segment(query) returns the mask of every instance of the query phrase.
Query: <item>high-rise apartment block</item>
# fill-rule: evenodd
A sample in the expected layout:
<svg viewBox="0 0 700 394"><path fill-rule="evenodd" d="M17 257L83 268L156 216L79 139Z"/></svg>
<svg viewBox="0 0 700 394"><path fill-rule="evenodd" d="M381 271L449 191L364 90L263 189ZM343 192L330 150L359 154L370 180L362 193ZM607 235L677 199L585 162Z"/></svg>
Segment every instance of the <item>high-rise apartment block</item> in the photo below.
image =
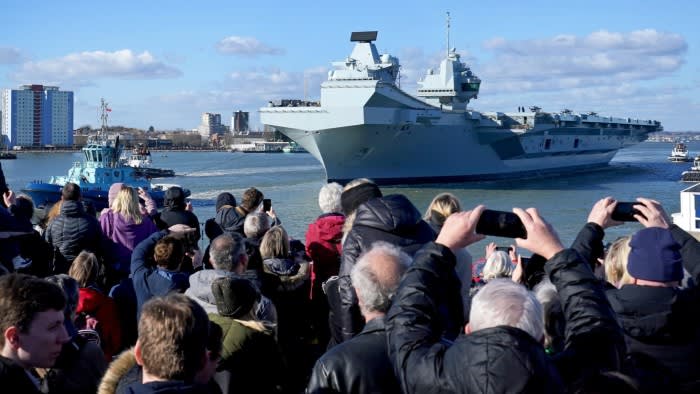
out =
<svg viewBox="0 0 700 394"><path fill-rule="evenodd" d="M227 130L226 126L221 124L221 115L213 113L202 113L201 123L198 128L198 130L200 135L207 138L213 134L224 134Z"/></svg>
<svg viewBox="0 0 700 394"><path fill-rule="evenodd" d="M237 111L233 113L232 120L231 125L232 123L232 131L237 132L245 132L249 130L249 112Z"/></svg>
<svg viewBox="0 0 700 394"><path fill-rule="evenodd" d="M5 89L2 93L2 119L1 124L3 139L8 140L10 146L38 147L47 145L62 146L71 146L73 142L73 92L67 91L60 91L58 87L38 85L24 85L17 89Z"/></svg>

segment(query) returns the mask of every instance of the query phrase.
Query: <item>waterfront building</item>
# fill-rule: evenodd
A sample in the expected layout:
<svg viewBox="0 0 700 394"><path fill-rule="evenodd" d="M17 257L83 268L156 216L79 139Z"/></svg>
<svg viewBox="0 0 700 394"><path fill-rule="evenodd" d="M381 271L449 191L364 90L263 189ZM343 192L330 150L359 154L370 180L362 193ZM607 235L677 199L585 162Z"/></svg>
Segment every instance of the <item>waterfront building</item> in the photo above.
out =
<svg viewBox="0 0 700 394"><path fill-rule="evenodd" d="M201 136L207 138L213 134L222 134L226 132L227 128L221 122L221 115L217 113L210 113L206 112L202 114L201 123L198 128L198 131Z"/></svg>
<svg viewBox="0 0 700 394"><path fill-rule="evenodd" d="M232 120L231 125L232 123L232 132L236 132L238 133L245 132L249 131L249 112L240 111L240 110L233 113Z"/></svg>
<svg viewBox="0 0 700 394"><path fill-rule="evenodd" d="M9 140L10 146L39 147L48 145L59 146L73 146L73 120L74 112L73 91L59 91L59 87L38 85L24 85L17 89L5 89L2 93L2 119L1 123L3 139Z"/></svg>

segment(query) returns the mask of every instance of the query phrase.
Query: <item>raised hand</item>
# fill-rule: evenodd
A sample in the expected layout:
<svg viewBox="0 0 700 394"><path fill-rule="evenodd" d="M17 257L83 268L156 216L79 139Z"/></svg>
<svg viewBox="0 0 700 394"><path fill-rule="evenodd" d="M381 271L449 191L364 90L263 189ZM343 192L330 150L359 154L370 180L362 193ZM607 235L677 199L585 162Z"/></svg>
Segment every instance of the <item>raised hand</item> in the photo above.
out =
<svg viewBox="0 0 700 394"><path fill-rule="evenodd" d="M449 216L445 222L435 242L450 248L453 252L459 250L484 238L486 236L475 233L475 229L480 216L485 208L485 205L480 205L471 210L455 213Z"/></svg>
<svg viewBox="0 0 700 394"><path fill-rule="evenodd" d="M495 242L491 242L485 246L485 259L488 260L488 259L497 249L497 245Z"/></svg>
<svg viewBox="0 0 700 394"><path fill-rule="evenodd" d="M587 222L597 224L604 229L622 224L622 222L614 221L611 216L618 202L611 197L605 197L594 204L589 214Z"/></svg>
<svg viewBox="0 0 700 394"><path fill-rule="evenodd" d="M540 216L536 208L529 208L526 210L519 208L513 208L513 212L520 218L527 232L527 239L516 238L516 242L518 246L529 250L544 257L548 260L553 256L564 248L558 236L551 225Z"/></svg>
<svg viewBox="0 0 700 394"><path fill-rule="evenodd" d="M643 205L636 205L635 207L642 215L637 214L633 216L645 227L659 227L668 229L672 223L668 215L664 210L662 206L658 201L640 197L636 200Z"/></svg>

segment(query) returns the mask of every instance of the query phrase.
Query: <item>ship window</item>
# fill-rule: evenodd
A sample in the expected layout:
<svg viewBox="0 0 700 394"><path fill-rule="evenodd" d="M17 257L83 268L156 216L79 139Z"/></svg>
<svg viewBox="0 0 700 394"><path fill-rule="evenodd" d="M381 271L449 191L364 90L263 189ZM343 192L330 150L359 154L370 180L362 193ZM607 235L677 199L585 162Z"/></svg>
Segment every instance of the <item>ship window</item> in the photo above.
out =
<svg viewBox="0 0 700 394"><path fill-rule="evenodd" d="M574 148L578 148L579 146L579 142L580 142L578 138L577 137L574 141Z"/></svg>
<svg viewBox="0 0 700 394"><path fill-rule="evenodd" d="M551 148L551 139L546 139L544 145L544 149L547 150Z"/></svg>

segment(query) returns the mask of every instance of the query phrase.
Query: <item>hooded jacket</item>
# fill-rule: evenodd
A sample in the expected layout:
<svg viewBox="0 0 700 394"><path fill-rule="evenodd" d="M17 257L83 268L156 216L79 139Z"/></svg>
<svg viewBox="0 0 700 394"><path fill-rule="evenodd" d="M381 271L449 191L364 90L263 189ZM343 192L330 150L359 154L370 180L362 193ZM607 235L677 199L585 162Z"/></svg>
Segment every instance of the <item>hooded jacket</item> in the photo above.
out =
<svg viewBox="0 0 700 394"><path fill-rule="evenodd" d="M311 283L312 287L312 296L318 294L322 283L332 276L338 275L340 267L340 257L342 253L342 230L345 220L345 216L338 213L330 213L319 216L315 222L309 224L306 235L306 252L312 261Z"/></svg>
<svg viewBox="0 0 700 394"><path fill-rule="evenodd" d="M117 271L128 273L132 253L136 245L158 230L154 223L148 215L142 215L142 222L138 224L134 222L131 218L126 218L110 209L105 211L101 214L99 219L102 231L106 238L110 240L110 258L113 262L114 267Z"/></svg>
<svg viewBox="0 0 700 394"><path fill-rule="evenodd" d="M159 229L163 230L177 224L184 224L195 229L196 238L198 241L201 237L198 218L194 213L186 210L186 197L182 188L178 187L172 187L165 192L164 201L164 209L156 217L156 224Z"/></svg>
<svg viewBox="0 0 700 394"><path fill-rule="evenodd" d="M81 251L86 250L94 252L102 257L103 237L99 223L95 217L88 215L80 201L67 200L62 202L59 215L50 222L45 232L44 237L54 248L58 248L58 250L68 264L73 261ZM65 267L66 272L69 267Z"/></svg>
<svg viewBox="0 0 700 394"><path fill-rule="evenodd" d="M120 351L122 343L121 340L121 326L118 317L118 310L115 301L98 290L89 287L79 289L79 294L78 305L76 311L77 314L84 313L93 317L98 321L98 325L97 330L100 336L101 344L106 360L111 361L113 357Z"/></svg>
<svg viewBox="0 0 700 394"><path fill-rule="evenodd" d="M560 360L552 360L545 354L543 345L522 330L508 326L499 326L480 330L460 337L451 345L439 341L439 328L436 324L439 307L449 298L459 297L456 281L448 279L454 274L455 257L449 249L439 244L431 243L418 254L403 280L387 316L388 350L404 393L471 392L488 393L517 392L541 393L564 392L565 387L588 373L618 369L624 353L624 344L619 326L599 284L585 262L572 250L562 250L547 262L546 271L561 296L566 321L566 348Z"/></svg>
<svg viewBox="0 0 700 394"><path fill-rule="evenodd" d="M332 335L335 341L339 343L349 339L361 331L364 321L360 313L357 299L350 278L350 273L358 257L364 252L368 251L374 242L383 241L397 246L410 255L414 255L424 244L434 240L435 235L429 224L422 220L421 215L412 203L404 195L389 195L379 198L373 198L359 206L356 211L356 216L351 229L342 245L342 257L339 274L338 288L340 305L330 305L337 323L331 326L342 327L341 332L333 331ZM463 315L461 302L457 309L459 316ZM335 297L329 297L329 302Z"/></svg>

